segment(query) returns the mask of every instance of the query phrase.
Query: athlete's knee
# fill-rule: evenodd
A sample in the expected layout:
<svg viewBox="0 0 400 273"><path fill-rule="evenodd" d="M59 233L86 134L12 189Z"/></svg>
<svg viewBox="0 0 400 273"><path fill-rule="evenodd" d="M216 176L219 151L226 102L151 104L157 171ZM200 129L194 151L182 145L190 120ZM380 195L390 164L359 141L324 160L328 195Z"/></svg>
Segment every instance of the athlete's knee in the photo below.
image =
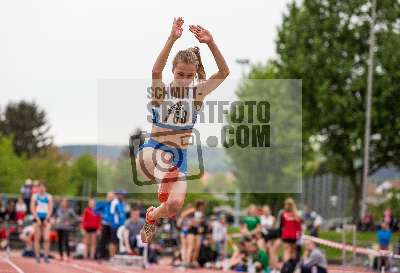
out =
<svg viewBox="0 0 400 273"><path fill-rule="evenodd" d="M173 161L173 155L169 152L164 152L164 151L159 154L159 157L157 161L157 165L158 165L163 168L168 168L171 164Z"/></svg>
<svg viewBox="0 0 400 273"><path fill-rule="evenodd" d="M166 200L166 205L168 212L170 215L174 215L182 208L184 201L183 199L179 198L168 198L167 202Z"/></svg>

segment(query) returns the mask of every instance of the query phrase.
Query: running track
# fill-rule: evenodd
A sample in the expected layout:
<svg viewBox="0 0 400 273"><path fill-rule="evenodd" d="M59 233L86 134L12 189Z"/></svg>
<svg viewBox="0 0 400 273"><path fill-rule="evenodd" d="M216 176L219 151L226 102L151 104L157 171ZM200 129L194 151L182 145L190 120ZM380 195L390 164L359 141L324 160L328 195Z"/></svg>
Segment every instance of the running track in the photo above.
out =
<svg viewBox="0 0 400 273"><path fill-rule="evenodd" d="M182 270L172 268L166 264L163 264L151 266L146 270L136 268L121 266L117 267L105 262L99 263L92 261L75 260L69 263L52 260L50 264L41 263L37 264L33 258L22 258L19 253L15 253L13 252L9 258L6 257L4 252L0 254L0 273L133 273L148 272L167 273L182 272ZM367 272L373 272L361 268L332 266L328 269L330 273L344 273ZM184 272L192 273L221 272L223 271L213 271L205 269L191 269Z"/></svg>

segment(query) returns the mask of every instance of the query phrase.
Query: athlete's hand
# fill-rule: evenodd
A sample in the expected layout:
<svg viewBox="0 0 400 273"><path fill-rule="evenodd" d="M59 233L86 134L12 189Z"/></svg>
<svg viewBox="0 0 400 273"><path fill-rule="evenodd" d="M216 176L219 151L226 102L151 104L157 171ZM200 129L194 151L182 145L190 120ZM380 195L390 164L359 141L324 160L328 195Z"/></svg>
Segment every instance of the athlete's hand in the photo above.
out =
<svg viewBox="0 0 400 273"><path fill-rule="evenodd" d="M212 42L213 42L213 38L210 32L199 25L195 26L196 25L191 25L190 24L189 29L194 35L200 43L204 43L208 44Z"/></svg>
<svg viewBox="0 0 400 273"><path fill-rule="evenodd" d="M176 40L180 38L182 34L183 30L182 26L183 26L184 21L182 17L174 18L173 24L170 36L173 40Z"/></svg>

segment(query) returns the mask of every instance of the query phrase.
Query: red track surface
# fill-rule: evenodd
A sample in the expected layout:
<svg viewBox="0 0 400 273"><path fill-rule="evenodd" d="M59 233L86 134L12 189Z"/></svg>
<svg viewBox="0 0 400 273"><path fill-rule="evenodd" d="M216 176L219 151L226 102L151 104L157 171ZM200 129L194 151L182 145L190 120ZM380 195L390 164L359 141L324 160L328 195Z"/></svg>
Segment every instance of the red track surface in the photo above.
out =
<svg viewBox="0 0 400 273"><path fill-rule="evenodd" d="M180 270L164 264L150 266L148 269L144 270L136 268L121 266L113 266L108 262L99 263L92 261L72 260L74 261L68 263L55 260L51 260L50 264L41 263L39 264L32 258L22 258L19 253L13 252L8 260L5 256L4 252L0 254L0 273L130 273L151 272L164 273L183 272ZM365 269L352 267L331 266L329 269L329 273L345 273L368 272L372 272ZM204 273L209 272L212 270L202 269L192 269L184 271L188 273ZM214 272L223 272L221 271L211 271Z"/></svg>

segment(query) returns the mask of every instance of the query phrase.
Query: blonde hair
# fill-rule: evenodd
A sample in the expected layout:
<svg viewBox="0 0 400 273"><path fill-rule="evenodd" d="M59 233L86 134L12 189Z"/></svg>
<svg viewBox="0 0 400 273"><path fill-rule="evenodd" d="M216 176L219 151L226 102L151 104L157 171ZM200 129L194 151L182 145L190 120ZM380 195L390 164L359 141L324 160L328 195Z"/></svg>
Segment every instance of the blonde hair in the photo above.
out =
<svg viewBox="0 0 400 273"><path fill-rule="evenodd" d="M284 206L284 210L287 211L291 212L297 217L299 216L297 208L295 203L293 199L291 198L287 198L286 200L285 198Z"/></svg>
<svg viewBox="0 0 400 273"><path fill-rule="evenodd" d="M206 79L206 75L203 64L201 59L199 47L195 46L184 50L180 50L176 55L173 60L173 69L175 69L176 65L180 62L182 62L186 64L195 64L197 68L196 71L196 78L199 80L204 80Z"/></svg>

